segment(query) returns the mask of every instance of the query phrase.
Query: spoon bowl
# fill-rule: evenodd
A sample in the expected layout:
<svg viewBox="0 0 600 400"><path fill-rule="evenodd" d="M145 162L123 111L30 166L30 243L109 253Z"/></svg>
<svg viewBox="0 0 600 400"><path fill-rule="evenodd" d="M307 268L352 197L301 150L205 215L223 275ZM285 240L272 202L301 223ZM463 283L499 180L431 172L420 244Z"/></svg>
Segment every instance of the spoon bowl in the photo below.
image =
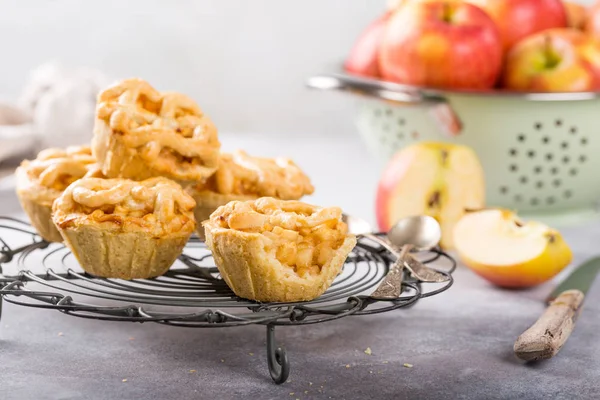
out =
<svg viewBox="0 0 600 400"><path fill-rule="evenodd" d="M387 234L389 240L395 247L400 248L405 245L411 245L414 250L420 251L429 250L437 246L441 238L441 227L435 218L428 216L411 216L399 220L390 230Z"/></svg>
<svg viewBox="0 0 600 400"><path fill-rule="evenodd" d="M355 235L362 235L372 233L372 228L368 222L358 217L346 214L343 214L342 217L343 222L347 224L348 228L348 232Z"/></svg>

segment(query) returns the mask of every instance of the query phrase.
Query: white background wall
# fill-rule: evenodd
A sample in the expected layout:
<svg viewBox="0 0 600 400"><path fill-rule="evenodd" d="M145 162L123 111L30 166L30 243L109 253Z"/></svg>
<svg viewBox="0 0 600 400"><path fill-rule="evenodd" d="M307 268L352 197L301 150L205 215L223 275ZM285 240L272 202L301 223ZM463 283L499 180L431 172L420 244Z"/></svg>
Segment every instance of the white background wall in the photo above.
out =
<svg viewBox="0 0 600 400"><path fill-rule="evenodd" d="M2 62L0 84L0 96L14 98L25 83L30 69L50 59L57 59L71 65L84 65L98 68L117 78L136 76L145 78L159 89L183 91L196 99L222 130L234 131L303 132L310 130L324 132L352 130L351 103L348 99L334 94L316 93L305 89L304 80L311 74L325 71L342 60L361 29L384 9L386 0L129 0L15 0L0 2L0 45Z"/></svg>
<svg viewBox="0 0 600 400"><path fill-rule="evenodd" d="M50 59L56 59L72 65L84 65L99 68L115 78L134 76L143 77L159 88L183 91L196 99L222 130L237 131L296 133L311 131L327 134L353 132L351 117L352 103L350 99L334 94L312 92L304 88L303 82L309 75L333 69L345 56L360 31L385 9L385 0L87 0L0 0L0 45L1 57L0 97L14 98L24 84L30 69Z"/></svg>

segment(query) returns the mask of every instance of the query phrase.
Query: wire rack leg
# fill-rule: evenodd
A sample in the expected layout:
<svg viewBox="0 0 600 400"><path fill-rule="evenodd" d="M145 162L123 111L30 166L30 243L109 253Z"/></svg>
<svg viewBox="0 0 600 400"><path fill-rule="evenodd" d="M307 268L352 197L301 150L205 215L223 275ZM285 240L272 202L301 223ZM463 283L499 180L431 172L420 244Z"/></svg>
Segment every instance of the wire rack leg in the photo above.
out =
<svg viewBox="0 0 600 400"><path fill-rule="evenodd" d="M277 384L282 384L289 378L290 366L286 351L281 347L277 347L275 337L275 325L267 325L267 355L269 371L273 381Z"/></svg>

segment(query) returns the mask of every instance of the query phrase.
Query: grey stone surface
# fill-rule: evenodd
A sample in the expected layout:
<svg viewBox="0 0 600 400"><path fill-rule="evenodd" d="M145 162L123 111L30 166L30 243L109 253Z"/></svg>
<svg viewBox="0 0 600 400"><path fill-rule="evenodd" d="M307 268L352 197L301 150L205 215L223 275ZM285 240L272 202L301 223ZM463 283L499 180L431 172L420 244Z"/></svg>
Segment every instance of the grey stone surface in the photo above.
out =
<svg viewBox="0 0 600 400"><path fill-rule="evenodd" d="M75 318L55 311L18 307L5 302L0 327L0 400L90 399L424 399L600 399L600 283L596 283L590 292L575 330L565 347L554 359L534 365L524 365L511 354L514 341L544 310L543 300L556 282L551 282L531 290L511 291L494 288L462 266L456 274L456 285L437 297L422 300L413 308L375 316L351 317L320 325L277 328L277 340L286 347L291 363L290 381L278 387L269 378L265 353L265 327L206 329L185 329L152 324L105 322ZM371 209L370 194L358 193L354 196L334 174L321 174L311 171L322 190L317 203L338 204L368 217ZM576 256L575 265L600 252L597 243L600 236L600 224L591 222L587 225L564 230ZM352 141L340 142L339 147L357 162L348 164L349 173L359 175L369 186L376 178L377 170L361 163L361 147ZM327 147L309 152L293 147L299 153L301 164L328 153ZM12 195L0 195L4 210L18 210ZM323 138L324 142L335 144L335 138ZM241 142L240 147L251 148L251 144ZM372 349L372 355L364 354L366 348Z"/></svg>
<svg viewBox="0 0 600 400"><path fill-rule="evenodd" d="M507 291L494 288L463 267L456 272L456 284L446 293L422 301L413 308L376 316L354 317L319 325L277 328L277 340L286 347L292 366L290 381L281 386L274 385L268 375L265 353L265 327L206 329L188 329L149 324L106 322L75 318L54 311L20 307L5 303L0 327L0 399L186 399L191 398L231 399L238 398L276 399L549 399L591 399L600 397L600 346L597 336L600 326L600 287L596 284L589 295L574 333L557 357L549 361L530 366L517 361L512 353L513 341L544 311L543 298L552 287L552 283L527 291ZM598 228L589 228L586 233L598 235ZM587 256L582 248L577 262ZM404 363L413 364L413 368L402 367ZM368 346L373 355L363 353Z"/></svg>

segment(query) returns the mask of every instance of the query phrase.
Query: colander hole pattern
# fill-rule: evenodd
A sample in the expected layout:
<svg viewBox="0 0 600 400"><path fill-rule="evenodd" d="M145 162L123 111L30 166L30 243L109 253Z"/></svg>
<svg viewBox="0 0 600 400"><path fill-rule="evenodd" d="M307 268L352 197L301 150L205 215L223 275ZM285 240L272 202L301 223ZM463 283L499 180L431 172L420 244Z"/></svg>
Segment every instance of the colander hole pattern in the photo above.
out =
<svg viewBox="0 0 600 400"><path fill-rule="evenodd" d="M590 156L589 151L590 138L581 135L578 124L559 118L549 121L536 121L528 128L511 133L513 139L506 149L498 149L506 154L506 172L502 182L494 190L508 202L523 206L535 207L540 206L560 206L577 195L575 180L579 177L581 168L584 168ZM371 101L371 112L368 122L372 133L379 132L378 150L384 150L388 159L404 147L422 141L422 136L418 129L411 126L410 113L405 111L408 107L379 104L374 107Z"/></svg>

